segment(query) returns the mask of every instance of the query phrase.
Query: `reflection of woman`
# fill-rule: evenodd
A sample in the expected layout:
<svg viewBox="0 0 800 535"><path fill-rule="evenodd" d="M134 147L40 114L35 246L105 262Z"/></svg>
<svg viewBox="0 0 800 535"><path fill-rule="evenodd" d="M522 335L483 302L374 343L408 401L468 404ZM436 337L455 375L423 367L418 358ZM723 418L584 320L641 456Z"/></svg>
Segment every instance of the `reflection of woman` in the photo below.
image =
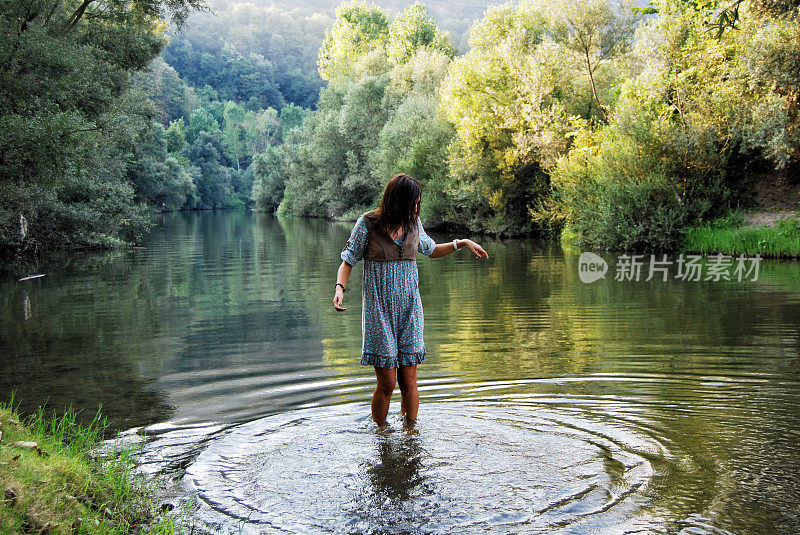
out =
<svg viewBox="0 0 800 535"><path fill-rule="evenodd" d="M388 182L380 204L377 208L360 216L341 255L343 261L338 270L333 306L338 310L346 310L342 305L343 296L352 268L362 257L365 261L364 270L362 327L363 339L361 364L374 366L377 379L377 386L372 398L372 418L379 426L385 422L396 381L401 385L401 412L410 421L416 420L419 402L416 377L416 366L423 361L426 351L423 340L423 312L420 298L416 254L420 252L432 258L445 256L465 246L478 258L489 256L481 246L470 240L462 239L438 245L426 234L419 219L421 196L421 186L416 180L404 174L398 174Z"/></svg>

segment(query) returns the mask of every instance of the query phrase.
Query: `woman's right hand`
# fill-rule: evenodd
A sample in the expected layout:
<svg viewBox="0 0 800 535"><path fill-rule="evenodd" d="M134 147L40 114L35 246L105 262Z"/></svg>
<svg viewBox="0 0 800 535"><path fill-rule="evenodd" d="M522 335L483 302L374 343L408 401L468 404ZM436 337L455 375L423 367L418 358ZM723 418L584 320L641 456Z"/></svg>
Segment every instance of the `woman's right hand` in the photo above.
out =
<svg viewBox="0 0 800 535"><path fill-rule="evenodd" d="M334 308L338 311L345 311L347 308L342 306L343 297L344 293L343 289L338 285L335 290L335 294L333 300L333 304Z"/></svg>

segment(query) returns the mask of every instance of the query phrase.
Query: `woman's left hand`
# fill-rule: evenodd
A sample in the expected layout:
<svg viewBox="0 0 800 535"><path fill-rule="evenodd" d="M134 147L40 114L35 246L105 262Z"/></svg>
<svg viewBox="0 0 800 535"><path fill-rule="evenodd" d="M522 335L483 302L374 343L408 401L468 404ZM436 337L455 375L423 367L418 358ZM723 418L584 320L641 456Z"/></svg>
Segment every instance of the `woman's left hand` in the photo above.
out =
<svg viewBox="0 0 800 535"><path fill-rule="evenodd" d="M462 240L463 243L462 246L465 246L478 258L484 257L488 259L489 257L487 252L478 244L468 239Z"/></svg>

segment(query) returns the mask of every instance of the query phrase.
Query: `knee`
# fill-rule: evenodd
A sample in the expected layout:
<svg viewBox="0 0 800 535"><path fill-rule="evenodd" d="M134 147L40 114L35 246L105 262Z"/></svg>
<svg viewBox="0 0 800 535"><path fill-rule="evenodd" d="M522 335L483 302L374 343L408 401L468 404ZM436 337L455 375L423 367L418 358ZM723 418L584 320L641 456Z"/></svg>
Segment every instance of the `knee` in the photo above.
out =
<svg viewBox="0 0 800 535"><path fill-rule="evenodd" d="M416 379L405 379L399 378L398 381L401 392L413 392L417 390L417 384Z"/></svg>
<svg viewBox="0 0 800 535"><path fill-rule="evenodd" d="M394 380L386 380L384 381L379 381L376 390L377 392L386 397L390 397L394 390L396 384Z"/></svg>

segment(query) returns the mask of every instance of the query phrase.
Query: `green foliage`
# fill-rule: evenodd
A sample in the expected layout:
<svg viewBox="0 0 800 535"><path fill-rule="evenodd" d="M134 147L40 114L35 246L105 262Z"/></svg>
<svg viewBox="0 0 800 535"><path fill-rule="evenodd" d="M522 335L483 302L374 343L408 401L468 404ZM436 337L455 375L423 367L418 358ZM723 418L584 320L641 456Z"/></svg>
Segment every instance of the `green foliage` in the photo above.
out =
<svg viewBox="0 0 800 535"><path fill-rule="evenodd" d="M588 108L573 110L587 119L604 122L608 119L609 105L615 98L613 80L607 80L609 74L616 74L615 78L620 79L620 74L611 72L603 72L608 63L623 58L630 49L634 30L638 19L633 10L624 4L615 9L607 0L583 0L576 2L572 1L550 2L543 3L541 8L546 14L551 38L562 48L568 64L585 74L592 97L582 104Z"/></svg>
<svg viewBox="0 0 800 535"><path fill-rule="evenodd" d="M337 20L320 53L320 70L334 82L321 92L317 110L308 114L302 125L284 144L289 178L279 212L283 213L321 217L347 217L375 204L389 178L399 172L411 173L429 191L423 212L426 218L444 220L446 205L444 192L447 179L447 148L453 136L453 129L437 112L439 104L438 88L450 62L453 51L419 3L401 13L390 26L384 12L374 6L368 7L363 4L344 4L337 12ZM387 46L403 47L408 56L395 62L387 56ZM266 209L276 196L268 195L270 201L263 203Z"/></svg>
<svg viewBox="0 0 800 535"><path fill-rule="evenodd" d="M264 153L257 154L253 161L252 165L254 176L254 181L252 189L252 198L257 208L265 211L274 212L282 202L287 176L287 161L286 154L280 146L269 146Z"/></svg>
<svg viewBox="0 0 800 535"><path fill-rule="evenodd" d="M442 110L455 127L457 139L452 150L452 171L455 190L463 190L459 197L471 198L479 206L469 211L486 221L485 229L502 233L520 233L534 229L527 212L547 191L547 173L569 148L569 133L581 125L603 118L605 108L613 104L615 86L622 75L613 63L625 52L631 33L616 30L630 25L604 2L585 1L550 4L523 3L517 8L506 6L490 8L471 31L470 51L454 61L442 88Z"/></svg>
<svg viewBox="0 0 800 535"><path fill-rule="evenodd" d="M577 164L567 165L554 179L559 190L559 199L568 207L570 214L564 233L565 240L585 249L635 251L656 250L673 251L680 242L688 217L688 209L682 203L674 184L657 173L633 177L624 174L624 167L616 166L607 160L601 161L606 167L577 169Z"/></svg>
<svg viewBox="0 0 800 535"><path fill-rule="evenodd" d="M389 113L383 98L390 80L387 75L363 77L357 81L342 80L338 85L324 89L321 93L317 111L309 114L300 130L284 144L288 159L289 175L281 213L322 217L335 217L349 209L371 205L383 187L382 180L377 179L368 161L369 152L374 149Z"/></svg>
<svg viewBox="0 0 800 535"><path fill-rule="evenodd" d="M134 199L134 191L126 176L126 158L137 132L147 125L154 110L146 102L145 95L131 85L131 75L145 67L159 52L164 44L164 22L160 17L172 9L179 20L194 1L90 2L43 0L34 4L13 0L0 4L0 96L0 155L0 249L10 249L64 246L101 246L121 244L121 238L139 235L147 226L144 210ZM21 217L28 222L27 233L23 236L19 229Z"/></svg>
<svg viewBox="0 0 800 535"><path fill-rule="evenodd" d="M255 109L240 105L233 101L221 102L215 98L220 95L208 85L197 92L200 106L193 111L186 126L183 118L171 122L166 130L156 128L146 136L138 137L134 156L137 163L131 174L139 196L162 209L199 208L199 209L241 207L249 204L255 176L251 164L255 156L268 150L279 142L282 125L277 111L273 108L261 109L257 101L253 101ZM285 106L284 118L290 123L300 124L305 113L303 109L293 105Z"/></svg>
<svg viewBox="0 0 800 535"><path fill-rule="evenodd" d="M186 134L186 129L184 119L182 118L173 121L169 124L169 128L165 132L165 136L167 151L172 154L179 154L187 147Z"/></svg>
<svg viewBox="0 0 800 535"><path fill-rule="evenodd" d="M208 85L218 91L215 100L232 100L240 104L246 103L249 111L272 107L279 109L287 102L306 107L313 106L324 83L318 75L316 63L318 51L324 37L325 28L332 23L332 14L321 13L318 6L281 6L270 3L260 6L250 3L227 2L215 4L216 14L194 16L181 32L172 32L170 45L164 51L164 59L189 83L199 88Z"/></svg>
<svg viewBox="0 0 800 535"><path fill-rule="evenodd" d="M220 124L212 111L205 107L201 107L193 112L189 119L189 124L186 133L186 139L188 143L192 143L204 132L209 133L213 133L220 129Z"/></svg>
<svg viewBox="0 0 800 535"><path fill-rule="evenodd" d="M319 73L332 84L321 94L318 107L291 136L283 136L288 178L280 212L325 217L345 217L374 204L388 176L405 171L420 179L425 187L424 217L499 234L516 234L562 228L579 243L597 248L670 249L678 246L687 225L698 218L712 217L734 201L736 183L747 163L767 161L784 174L797 163L800 140L796 51L800 42L797 24L761 10L739 10L736 32L713 33L714 4L663 0L645 11L600 0L531 1L490 8L470 30L470 51L452 60L453 50L420 2L404 10L392 22L381 8L363 3L343 3L319 53ZM280 196L260 194L268 208Z"/></svg>
<svg viewBox="0 0 800 535"><path fill-rule="evenodd" d="M237 162L237 169L240 169L239 159L247 155L246 138L247 134L244 125L245 114L247 113L243 107L239 106L234 102L229 101L225 103L224 112L224 124L222 134L222 139L226 147L226 152L231 159Z"/></svg>
<svg viewBox="0 0 800 535"><path fill-rule="evenodd" d="M116 246L147 228L146 203L169 209L231 207L254 201L262 209L309 216L346 217L374 205L389 176L404 171L421 180L425 190L424 217L503 235L560 228L581 243L601 248L669 248L677 245L687 224L725 212L751 163L786 177L800 164L800 28L793 17L796 2L719 5L711 1L660 0L643 11L601 0L532 0L490 8L470 31L470 51L453 60L455 49L419 1L391 19L379 6L351 2L340 5L335 17L241 4L224 5L222 22L199 16L184 35L174 34L162 60L152 61L166 43L164 15L172 10L179 23L196 0L178 0L113 3L43 0L32 11L26 3L11 0L0 7L4 39L0 44L0 242L5 249L47 245ZM322 81L311 70L315 55L320 76L329 81L312 112L292 103L312 105ZM432 2L437 20L451 22L439 2ZM28 224L28 235L20 236L20 214Z"/></svg>
<svg viewBox="0 0 800 535"><path fill-rule="evenodd" d="M674 250L680 244L687 222L707 212L711 205L712 192L719 190L712 182L706 182L703 196L693 195L687 190L686 181L675 179L679 164L664 147L665 139L660 137L657 126L645 119L621 127L615 124L594 133L583 131L579 133L569 154L560 160L552 175L553 195L548 215L565 225L564 236L566 240L585 248L633 251L656 250ZM537 217L542 217L543 211L533 213Z"/></svg>
<svg viewBox="0 0 800 535"><path fill-rule="evenodd" d="M365 56L376 50L384 50L389 38L389 23L387 14L384 10L374 5L368 5L364 2L358 3L342 3L336 10L336 16L332 29L326 32L324 40L320 48L318 58L319 74L325 80L330 81L350 74L354 65Z"/></svg>
<svg viewBox="0 0 800 535"><path fill-rule="evenodd" d="M422 206L422 216L426 222L435 223L451 220L452 209L446 194L449 175L448 148L454 136L452 125L438 114L439 101L437 89L446 72L451 59L444 53L423 47L409 61L394 68L390 74L392 83L387 87L386 102L390 102L392 111L380 132L377 146L369 155L369 163L375 170L377 177L390 177L401 172L406 173L420 181L424 189L425 201Z"/></svg>
<svg viewBox="0 0 800 535"><path fill-rule="evenodd" d="M224 149L221 140L216 136L203 130L187 149L187 156L192 165L193 180L197 190L198 201L194 207L203 209L231 207L232 199L231 171L225 164Z"/></svg>
<svg viewBox="0 0 800 535"><path fill-rule="evenodd" d="M181 209L195 194L195 185L187 168L182 162L168 152L168 145L167 132L160 123L152 123L151 128L143 132L138 138L133 152L134 162L129 168L128 172L136 193L150 203L167 210ZM184 147L187 142L181 137Z"/></svg>
<svg viewBox="0 0 800 535"><path fill-rule="evenodd" d="M786 21L761 19L748 12L741 13L740 31L726 32L718 39L707 27L708 15L677 0L665 0L660 4L659 17L642 26L637 54L646 68L625 89L618 113L624 117L641 113L642 103L646 103L646 113L662 117L674 131L674 152L684 154L679 165L689 175L706 175L725 172L737 164L741 158L766 157L780 170L797 161L800 147L797 93L792 90L793 81L783 85L779 73L788 74L788 68L777 68L763 60L767 57L786 57L783 48L786 41L800 42L797 25ZM656 42L661 44L656 49L651 46Z"/></svg>
<svg viewBox="0 0 800 535"><path fill-rule="evenodd" d="M609 125L594 133L585 128L579 129L569 155L559 161L553 173L554 201L534 214L565 224L565 237L583 246L616 249L677 249L689 224L724 210L731 203L742 168L749 162L769 160L777 171L795 164L798 152L796 101L777 83L774 74L787 69L772 69L756 59L772 55L792 33L784 21L766 21L744 11L740 18L740 31L728 31L720 36L709 30L710 14L703 8L675 0L665 0L658 3L658 15L640 27L635 57L642 70L625 82Z"/></svg>
<svg viewBox="0 0 800 535"><path fill-rule="evenodd" d="M439 51L452 58L456 51L445 37L432 18L428 16L426 8L419 2L415 2L414 4L398 14L389 26L389 35L387 50L389 58L398 65L406 62L419 50L424 47Z"/></svg>
<svg viewBox="0 0 800 535"><path fill-rule="evenodd" d="M136 74L133 78L135 84L146 91L151 101L155 104L159 111L159 118L162 124L168 125L173 121L183 117L188 118L191 114L200 104L193 88L183 81L174 68L164 62L161 56L150 63L146 69Z"/></svg>
<svg viewBox="0 0 800 535"><path fill-rule="evenodd" d="M307 114L307 110L299 106L289 104L280 110L280 138L285 141L294 129L301 127Z"/></svg>
<svg viewBox="0 0 800 535"><path fill-rule="evenodd" d="M189 511L187 506L174 515L163 509L157 497L158 480L149 480L137 472L135 456L140 444L123 444L119 437L112 443L101 443L109 423L98 410L88 421L70 406L60 414L55 411L48 415L44 407L22 419L15 409L12 401L0 403L0 420L3 430L4 442L0 447L0 474L5 486L15 489L15 501L5 500L0 506L4 532L19 533L31 531L31 519L50 526L50 530L59 533L113 534L136 533L146 529L148 533L174 533L189 528ZM36 449L22 449L9 444L17 442L35 442Z"/></svg>

